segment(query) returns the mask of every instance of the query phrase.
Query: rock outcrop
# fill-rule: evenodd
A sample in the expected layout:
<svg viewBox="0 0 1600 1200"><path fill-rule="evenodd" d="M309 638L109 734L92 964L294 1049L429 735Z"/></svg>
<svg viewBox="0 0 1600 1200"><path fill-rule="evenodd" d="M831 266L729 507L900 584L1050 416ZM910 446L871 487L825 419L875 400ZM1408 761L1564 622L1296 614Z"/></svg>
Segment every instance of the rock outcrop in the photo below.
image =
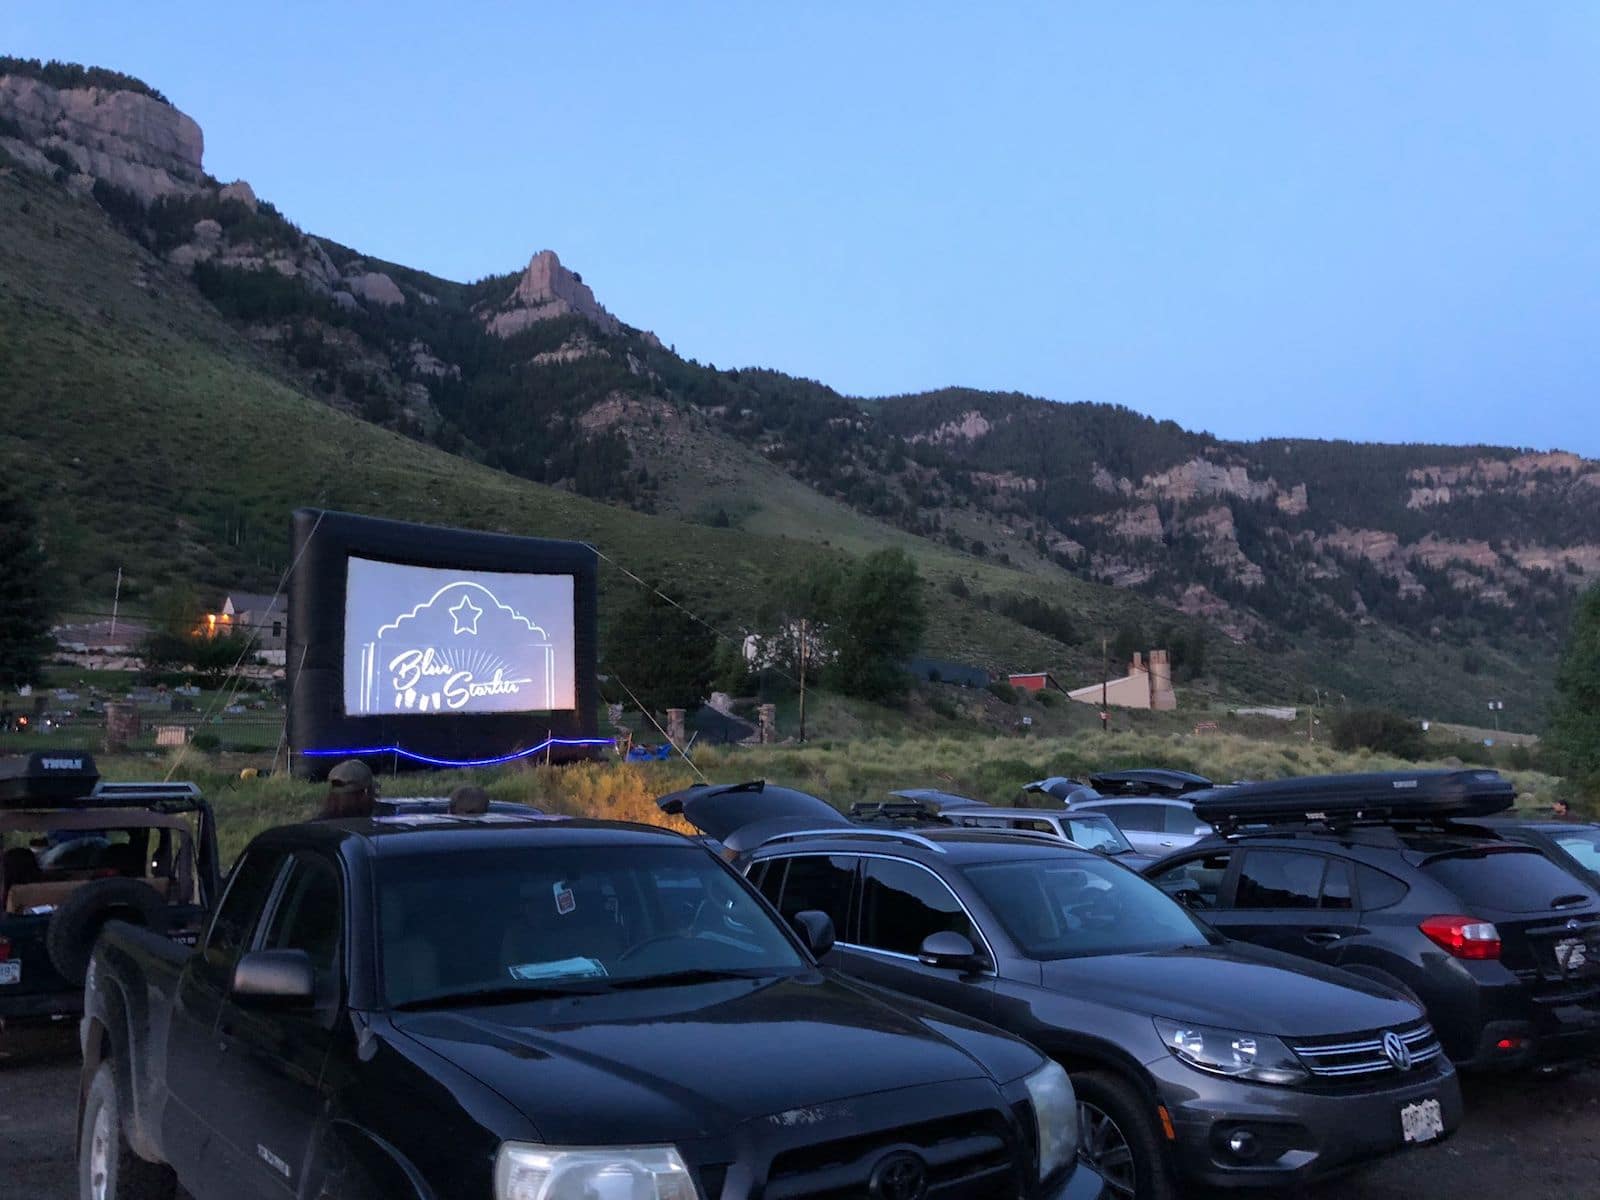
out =
<svg viewBox="0 0 1600 1200"><path fill-rule="evenodd" d="M615 334L621 330L620 322L597 302L591 289L576 274L563 267L554 251L542 250L533 257L509 299L497 309L482 314L489 332L503 338L512 336L539 322L568 315L582 316L597 326L605 334Z"/></svg>
<svg viewBox="0 0 1600 1200"><path fill-rule="evenodd" d="M0 75L0 113L19 128L36 153L48 157L53 150L70 158L78 172L125 189L147 203L162 195L193 194L208 184L202 166L203 134L195 121L166 103L136 92L93 87L60 89L22 75ZM32 166L35 156L13 153L14 157ZM10 150L15 139L5 139Z"/></svg>

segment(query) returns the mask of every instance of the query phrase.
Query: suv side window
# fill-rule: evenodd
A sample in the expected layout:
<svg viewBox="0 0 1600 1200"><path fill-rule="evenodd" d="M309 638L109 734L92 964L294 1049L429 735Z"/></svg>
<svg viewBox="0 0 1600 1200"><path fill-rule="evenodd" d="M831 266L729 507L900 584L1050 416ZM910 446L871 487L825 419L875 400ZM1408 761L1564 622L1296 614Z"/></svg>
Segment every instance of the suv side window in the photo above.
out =
<svg viewBox="0 0 1600 1200"><path fill-rule="evenodd" d="M830 855L802 855L787 859L787 871L775 904L784 917L791 920L801 911L814 910L825 912L831 919L840 940L847 940L849 905L854 883L856 861L854 856ZM775 864L771 874L776 876L779 863ZM772 899L772 892L767 889L766 894Z"/></svg>
<svg viewBox="0 0 1600 1200"><path fill-rule="evenodd" d="M1350 908L1348 871L1342 862L1332 864L1322 855L1292 851L1252 849L1245 854L1235 892L1234 907L1242 909L1315 909L1322 905L1324 873L1331 864L1343 873L1343 903L1338 903L1336 882L1334 902L1324 906Z"/></svg>
<svg viewBox="0 0 1600 1200"><path fill-rule="evenodd" d="M246 853L231 873L225 893L206 940L203 958L208 970L227 982L234 966L248 944L263 906L283 864L283 851L257 849Z"/></svg>
<svg viewBox="0 0 1600 1200"><path fill-rule="evenodd" d="M316 855L297 855L270 918L260 947L264 949L298 949L306 951L312 960L319 997L326 999L336 994L342 929L342 901L339 877L332 864Z"/></svg>
<svg viewBox="0 0 1600 1200"><path fill-rule="evenodd" d="M1161 832L1164 828L1164 806L1153 804L1118 803L1095 807L1097 811L1103 811L1115 821L1121 829L1141 832Z"/></svg>
<svg viewBox="0 0 1600 1200"><path fill-rule="evenodd" d="M1153 880L1166 894L1174 898L1187 895L1186 903L1193 908L1213 909L1218 907L1221 888L1226 877L1232 852L1224 851L1187 860L1162 873Z"/></svg>
<svg viewBox="0 0 1600 1200"><path fill-rule="evenodd" d="M1193 810L1185 806L1173 804L1161 806L1163 810L1163 832L1193 836L1197 829L1205 828L1205 823L1195 816Z"/></svg>
<svg viewBox="0 0 1600 1200"><path fill-rule="evenodd" d="M1408 884L1382 871L1359 863L1357 869L1357 879L1360 890L1361 906L1364 911L1390 907L1403 899L1409 890Z"/></svg>
<svg viewBox="0 0 1600 1200"><path fill-rule="evenodd" d="M962 906L945 883L927 869L903 860L868 858L865 863L863 897L861 943L868 947L914 957L919 953L923 941L933 932L955 931L978 944L978 937Z"/></svg>

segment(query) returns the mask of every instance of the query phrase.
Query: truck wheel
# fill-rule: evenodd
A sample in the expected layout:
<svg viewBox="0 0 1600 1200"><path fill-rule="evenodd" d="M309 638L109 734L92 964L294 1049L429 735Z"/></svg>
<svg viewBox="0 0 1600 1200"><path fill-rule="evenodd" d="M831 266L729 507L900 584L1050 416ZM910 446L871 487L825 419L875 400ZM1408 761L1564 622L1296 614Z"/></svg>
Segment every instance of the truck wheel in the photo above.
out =
<svg viewBox="0 0 1600 1200"><path fill-rule="evenodd" d="M94 945L104 924L113 918L165 933L167 906L158 893L145 882L127 878L108 878L85 884L70 893L52 916L46 931L46 950L52 966L69 984L82 985Z"/></svg>
<svg viewBox="0 0 1600 1200"><path fill-rule="evenodd" d="M165 1164L153 1164L138 1157L129 1146L123 1133L115 1080L111 1064L106 1062L100 1065L92 1081L86 1100L79 1140L79 1200L173 1200L177 1193L176 1176Z"/></svg>
<svg viewBox="0 0 1600 1200"><path fill-rule="evenodd" d="M1078 1102L1080 1153L1104 1179L1106 1200L1176 1200L1179 1194L1169 1168L1151 1102L1128 1083L1111 1073L1091 1071L1071 1076Z"/></svg>

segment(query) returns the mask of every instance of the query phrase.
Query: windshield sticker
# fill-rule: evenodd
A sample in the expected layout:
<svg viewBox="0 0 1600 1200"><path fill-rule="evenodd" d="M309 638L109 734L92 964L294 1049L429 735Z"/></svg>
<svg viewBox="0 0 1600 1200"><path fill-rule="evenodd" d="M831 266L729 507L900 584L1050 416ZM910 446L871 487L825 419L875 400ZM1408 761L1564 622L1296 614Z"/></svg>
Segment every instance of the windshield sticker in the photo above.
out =
<svg viewBox="0 0 1600 1200"><path fill-rule="evenodd" d="M574 893L564 882L559 882L554 885L553 889L556 911L563 916L571 914L576 909L576 901Z"/></svg>
<svg viewBox="0 0 1600 1200"><path fill-rule="evenodd" d="M607 971L598 960L582 956L559 960L509 965L508 970L512 978L522 981L538 981L573 978L597 978L607 976Z"/></svg>

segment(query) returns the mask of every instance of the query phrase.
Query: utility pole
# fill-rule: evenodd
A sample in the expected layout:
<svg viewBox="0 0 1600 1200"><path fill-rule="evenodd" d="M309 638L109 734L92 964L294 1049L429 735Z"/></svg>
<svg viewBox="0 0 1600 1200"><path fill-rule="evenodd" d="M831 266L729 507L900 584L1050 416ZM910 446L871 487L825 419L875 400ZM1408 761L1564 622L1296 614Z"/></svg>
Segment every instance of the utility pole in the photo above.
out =
<svg viewBox="0 0 1600 1200"><path fill-rule="evenodd" d="M1103 633L1102 644L1102 702L1100 714L1103 734L1108 732L1109 722L1108 688L1109 672L1109 658L1108 639Z"/></svg>
<svg viewBox="0 0 1600 1200"><path fill-rule="evenodd" d="M107 645L114 645L116 636L118 613L120 598L120 587L122 579L122 568L118 566L110 626L110 633Z"/></svg>
<svg viewBox="0 0 1600 1200"><path fill-rule="evenodd" d="M1488 707L1493 715L1496 733L1500 732L1500 712L1504 709L1503 701L1497 700L1489 700Z"/></svg>
<svg viewBox="0 0 1600 1200"><path fill-rule="evenodd" d="M805 723L806 715L806 673L808 657L808 621L802 617L800 621L799 670L799 703L798 720L799 724L798 741L803 744L806 739Z"/></svg>

